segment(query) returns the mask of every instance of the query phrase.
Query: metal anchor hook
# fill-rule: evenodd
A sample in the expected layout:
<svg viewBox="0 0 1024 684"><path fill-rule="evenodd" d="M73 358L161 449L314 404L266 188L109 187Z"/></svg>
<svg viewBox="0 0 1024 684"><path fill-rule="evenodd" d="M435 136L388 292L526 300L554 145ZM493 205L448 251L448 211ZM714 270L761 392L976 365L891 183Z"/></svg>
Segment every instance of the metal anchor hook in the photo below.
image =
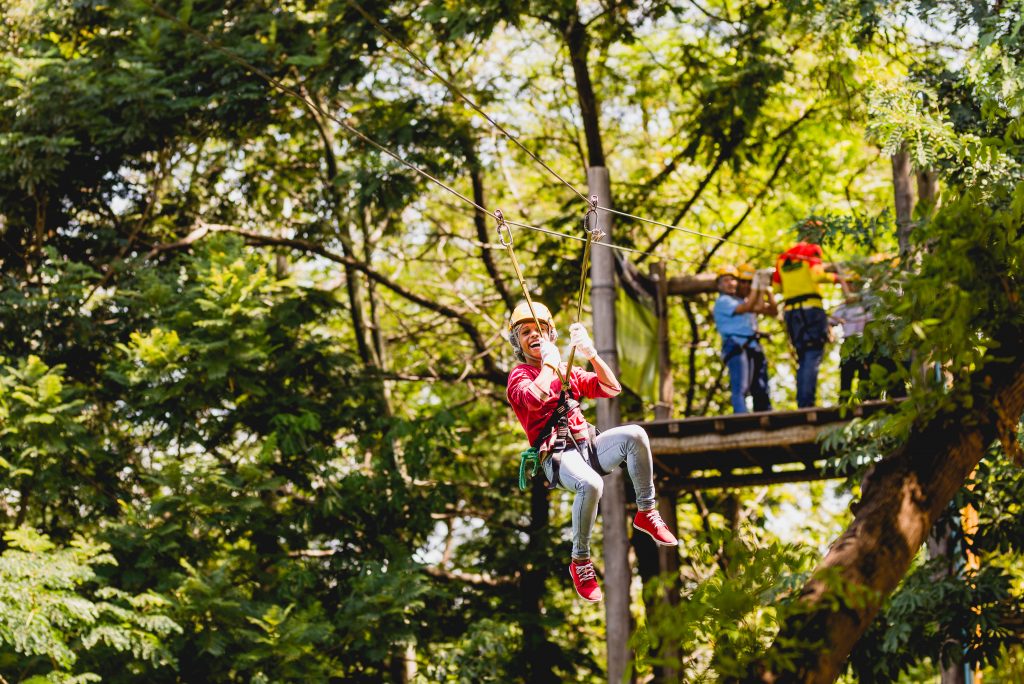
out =
<svg viewBox="0 0 1024 684"><path fill-rule="evenodd" d="M606 235L600 229L598 225L598 195L590 195L589 206L583 220L583 227L585 232L589 233L589 238L593 241L599 241Z"/></svg>
<svg viewBox="0 0 1024 684"><path fill-rule="evenodd" d="M494 211L494 216L497 221L497 231L501 245L506 248L511 247L513 241L511 228L506 222L502 212L499 208Z"/></svg>

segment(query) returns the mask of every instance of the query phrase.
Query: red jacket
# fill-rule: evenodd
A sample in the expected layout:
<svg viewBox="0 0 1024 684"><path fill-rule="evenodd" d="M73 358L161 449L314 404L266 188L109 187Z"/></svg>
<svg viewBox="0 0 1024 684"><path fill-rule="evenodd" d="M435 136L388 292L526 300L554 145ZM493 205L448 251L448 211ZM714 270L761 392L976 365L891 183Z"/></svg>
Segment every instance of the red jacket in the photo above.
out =
<svg viewBox="0 0 1024 684"><path fill-rule="evenodd" d="M539 368L524 363L516 366L509 374L507 390L507 398L522 426L531 445L537 440L544 426L556 407L561 385L557 378L553 380L546 393L533 382L541 372ZM615 396L615 389L602 384L595 373L574 366L570 379L570 385L574 398L609 398ZM569 414L568 424L575 439L587 439L587 423L580 410L576 409ZM545 451L548 444L541 444L540 450Z"/></svg>

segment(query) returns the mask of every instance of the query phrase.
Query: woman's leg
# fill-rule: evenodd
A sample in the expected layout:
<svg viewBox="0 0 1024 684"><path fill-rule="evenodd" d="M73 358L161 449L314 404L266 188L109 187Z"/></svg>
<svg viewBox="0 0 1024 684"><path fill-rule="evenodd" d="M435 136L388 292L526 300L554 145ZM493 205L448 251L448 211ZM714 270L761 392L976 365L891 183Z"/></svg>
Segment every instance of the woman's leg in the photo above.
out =
<svg viewBox="0 0 1024 684"><path fill-rule="evenodd" d="M634 487L638 509L642 511L653 509L655 505L655 494L653 480L653 461L648 436L639 425L626 425L607 430L596 437L595 444L598 461L603 471L610 472L625 460L630 478Z"/></svg>
<svg viewBox="0 0 1024 684"><path fill-rule="evenodd" d="M559 454L561 461L559 472L559 485L567 490L575 492L572 510L572 524L573 536L572 559L577 560L587 559L590 555L590 542L598 510L598 504L603 493L603 479L583 459L577 451L569 450ZM545 464L545 471L550 481L551 468L549 459Z"/></svg>

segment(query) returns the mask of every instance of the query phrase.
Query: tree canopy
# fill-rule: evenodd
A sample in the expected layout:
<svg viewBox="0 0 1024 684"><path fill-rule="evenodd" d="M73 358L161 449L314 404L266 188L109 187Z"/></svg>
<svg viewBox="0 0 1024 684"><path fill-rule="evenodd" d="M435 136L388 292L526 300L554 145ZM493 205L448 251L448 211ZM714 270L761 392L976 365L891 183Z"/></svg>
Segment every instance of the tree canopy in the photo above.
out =
<svg viewBox="0 0 1024 684"><path fill-rule="evenodd" d="M441 2L130 0L6 0L0 45L0 682L603 681L608 675L604 615L577 602L567 577L569 494L521 495L514 474L523 434L503 395L512 359L505 321L523 294L490 212L503 210L531 294L550 305L563 330L575 313L588 166L609 169L616 257L683 277L744 260L766 268L812 218L825 253L878 296L877 313L860 346L902 361L895 374L912 387L906 402L826 438L844 482L681 493L673 502L681 540L677 572L646 580L633 597L630 676L682 681L923 681L965 664L997 682L1024 674L1021 416L1024 412L1024 124L1023 2L732 0ZM708 294L670 300L675 416L717 415L730 407ZM774 404L793 406L795 361L780 321L766 320ZM650 419L656 407L630 387L623 420ZM818 397L837 402L837 351L827 360ZM894 179L901 159L918 187L907 206ZM895 378L876 365L869 385L889 387Z"/></svg>

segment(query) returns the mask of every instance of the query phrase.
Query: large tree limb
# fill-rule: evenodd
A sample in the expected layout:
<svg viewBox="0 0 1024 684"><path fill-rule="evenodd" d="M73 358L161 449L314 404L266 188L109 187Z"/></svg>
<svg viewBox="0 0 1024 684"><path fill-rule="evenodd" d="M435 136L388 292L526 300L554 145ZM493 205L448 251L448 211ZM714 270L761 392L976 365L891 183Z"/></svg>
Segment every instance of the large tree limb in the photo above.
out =
<svg viewBox="0 0 1024 684"><path fill-rule="evenodd" d="M249 243L267 246L281 246L309 254L313 254L363 273L368 278L407 300L453 321L462 329L472 342L479 358L485 367L483 376L492 383L505 387L507 374L499 368L484 337L474 324L465 314L454 308L420 295L394 281L361 261L345 254L338 254L317 243L301 239L277 237L233 226L201 222L185 237L177 242L154 246L146 257L151 258L161 253L187 247L213 232L231 233L244 237Z"/></svg>
<svg viewBox="0 0 1024 684"><path fill-rule="evenodd" d="M456 570L449 570L434 566L423 566L423 571L436 579L463 583L479 587L489 587L514 586L519 580L519 576L495 577L481 573L468 573Z"/></svg>
<svg viewBox="0 0 1024 684"><path fill-rule="evenodd" d="M802 611L786 620L770 650L755 663L743 681L763 683L790 682L816 683L833 682L839 675L851 651L903 576L938 518L995 439L1012 423L1014 427L1024 411L1024 345L1019 328L1000 333L999 360L991 360L971 377L972 409L959 408L934 416L923 429L915 431L897 452L873 466L864 479L861 501L855 508L855 519L834 544L800 594ZM791 663L789 670L780 663Z"/></svg>

